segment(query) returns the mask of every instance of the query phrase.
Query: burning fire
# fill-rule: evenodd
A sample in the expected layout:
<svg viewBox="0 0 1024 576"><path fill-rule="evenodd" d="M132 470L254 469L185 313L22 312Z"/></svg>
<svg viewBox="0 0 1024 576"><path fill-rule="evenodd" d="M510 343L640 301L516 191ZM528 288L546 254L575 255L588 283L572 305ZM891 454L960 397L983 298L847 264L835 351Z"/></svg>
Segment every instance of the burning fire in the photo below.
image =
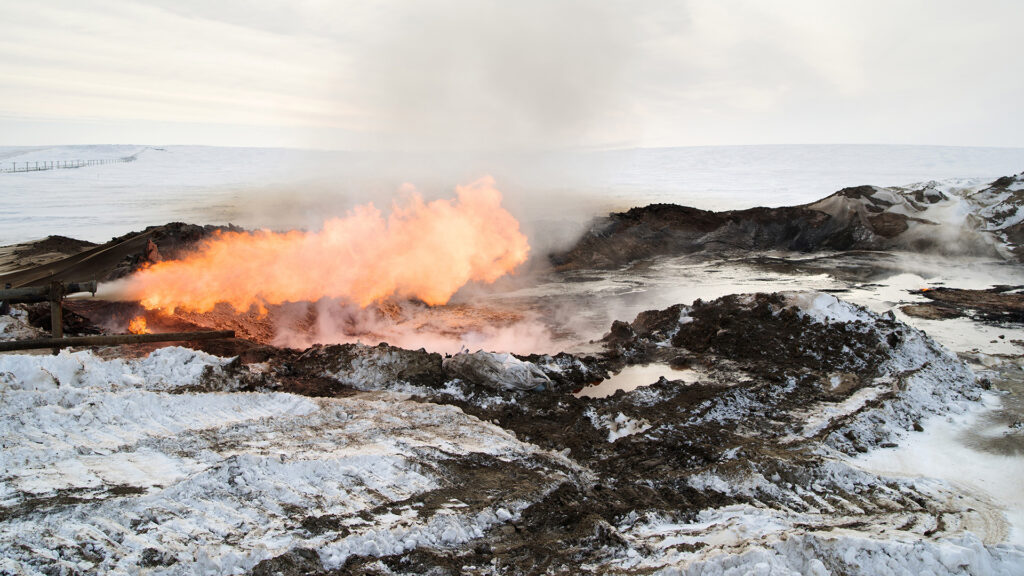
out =
<svg viewBox="0 0 1024 576"><path fill-rule="evenodd" d="M128 327L128 331L133 334L146 334L150 333L147 327L147 322L144 316L137 316L130 321Z"/></svg>
<svg viewBox="0 0 1024 576"><path fill-rule="evenodd" d="M201 244L198 250L185 259L155 263L128 279L125 297L139 300L145 308L207 312L223 301L239 312L285 302L316 301L324 297L346 299L363 307L389 297L416 298L430 305L445 304L460 287L471 281L493 282L526 260L530 247L515 218L501 206L501 195L490 176L456 188L457 199L426 202L416 193L404 206L396 203L387 219L371 204L358 206L342 218L327 219L321 231L277 233L265 230L252 233L220 233Z"/></svg>

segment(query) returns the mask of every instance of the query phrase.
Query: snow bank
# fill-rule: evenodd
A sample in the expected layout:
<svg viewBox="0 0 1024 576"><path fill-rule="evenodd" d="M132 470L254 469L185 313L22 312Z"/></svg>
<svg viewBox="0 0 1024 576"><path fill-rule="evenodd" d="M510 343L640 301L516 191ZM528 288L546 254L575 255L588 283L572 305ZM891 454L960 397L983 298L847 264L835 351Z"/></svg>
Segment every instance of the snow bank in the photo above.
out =
<svg viewBox="0 0 1024 576"><path fill-rule="evenodd" d="M782 295L787 299L789 304L797 307L806 315L819 322L872 322L874 317L871 313L860 307L841 300L830 294L819 292L783 292Z"/></svg>
<svg viewBox="0 0 1024 576"><path fill-rule="evenodd" d="M4 390L24 389L85 388L112 391L127 388L138 388L153 391L171 391L198 385L205 371L216 371L231 360L213 356L204 352L180 347L168 347L156 350L144 358L127 360L122 359L102 360L90 350L75 352L64 349L56 356L24 355L0 355L0 383Z"/></svg>
<svg viewBox="0 0 1024 576"><path fill-rule="evenodd" d="M538 366L530 362L523 361L507 353L495 353L479 351L473 353L464 352L444 359L443 368L449 376L494 387L515 390L530 390L543 386L550 386L550 380Z"/></svg>

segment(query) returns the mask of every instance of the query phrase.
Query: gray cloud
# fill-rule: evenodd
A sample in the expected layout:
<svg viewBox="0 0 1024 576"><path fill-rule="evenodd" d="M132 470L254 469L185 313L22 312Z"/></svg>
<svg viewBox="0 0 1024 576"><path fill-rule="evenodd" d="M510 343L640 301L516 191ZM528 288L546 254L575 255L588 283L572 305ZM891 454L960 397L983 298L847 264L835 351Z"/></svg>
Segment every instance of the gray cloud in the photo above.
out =
<svg viewBox="0 0 1024 576"><path fill-rule="evenodd" d="M383 144L413 147L435 146L445 148L549 147L581 144L594 129L627 110L631 69L639 57L637 20L624 3L550 2L539 0L512 3L493 0L473 2L436 0L404 4L380 18L372 32L366 35L350 75L344 80L355 83L350 94L371 117Z"/></svg>

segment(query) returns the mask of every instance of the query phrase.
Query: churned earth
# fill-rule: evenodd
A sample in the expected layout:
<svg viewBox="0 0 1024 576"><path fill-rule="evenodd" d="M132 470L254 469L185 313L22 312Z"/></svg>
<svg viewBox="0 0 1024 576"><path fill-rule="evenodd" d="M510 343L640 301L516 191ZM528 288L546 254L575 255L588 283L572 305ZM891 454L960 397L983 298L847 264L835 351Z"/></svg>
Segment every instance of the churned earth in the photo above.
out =
<svg viewBox="0 0 1024 576"><path fill-rule="evenodd" d="M2 570L12 573L154 573L353 574L729 573L733 570L799 574L912 572L1013 574L1024 561L1024 547L1005 543L1014 528L993 500L941 480L876 474L857 462L860 455L891 449L927 431L930 415L966 416L992 394L992 385L919 330L817 291L732 296L641 313L629 323L616 321L594 355L441 354L360 343L268 352L258 361L224 358L182 348L163 348L136 359L102 358L89 351L0 356L4 448ZM590 387L614 371L638 365L661 366L668 376L648 385L604 396Z"/></svg>

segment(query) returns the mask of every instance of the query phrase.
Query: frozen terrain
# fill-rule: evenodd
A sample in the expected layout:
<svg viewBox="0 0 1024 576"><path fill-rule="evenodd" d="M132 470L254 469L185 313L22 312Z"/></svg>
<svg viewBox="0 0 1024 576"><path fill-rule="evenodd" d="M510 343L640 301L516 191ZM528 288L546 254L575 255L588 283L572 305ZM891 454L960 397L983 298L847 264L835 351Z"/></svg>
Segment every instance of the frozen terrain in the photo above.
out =
<svg viewBox="0 0 1024 576"><path fill-rule="evenodd" d="M328 565L336 565L351 554L388 555L422 546L450 547L481 537L486 530L515 516L525 503L499 497L488 510L466 514L457 499L444 503L424 518L413 497L445 484L447 464L471 455L501 463L518 461L538 471L537 494L546 491L544 476L561 478L583 473L563 457L518 441L507 432L449 407L410 402L400 395L382 393L344 399L311 399L288 394L197 392L205 373L219 371L225 360L181 348L165 348L137 361L102 360L90 352L63 353L57 356L4 356L0 362L2 397L0 436L4 440L0 572L36 575L32 566L69 573L101 572L136 575L143 568L155 573L239 573L266 559L299 547L316 548ZM298 536L297 511L305 518L333 518L337 525L324 536Z"/></svg>
<svg viewBox="0 0 1024 576"><path fill-rule="evenodd" d="M989 317L964 307L942 317L914 311L936 304L923 289L964 289L1020 298L1024 270L1011 249L1024 225L1023 188L1021 173L1024 150L932 147L797 146L611 151L452 161L420 156L197 147L81 146L0 149L0 163L136 157L134 162L1 176L0 245L57 234L97 241L170 220L269 227L318 226L323 217L369 199L386 204L404 180L441 195L482 167L497 177L511 211L521 218L540 257L549 243L575 239L593 215L653 202L675 202L712 210L807 203L847 223L863 242L907 240L858 250L828 249L806 254L783 250L661 255L610 266L537 271L460 291L447 307L404 301L366 310L327 299L273 309L269 314L178 314L178 329L232 327L245 336L212 353L185 348L118 348L0 356L0 574L727 574L1023 574L1024 565L1024 324L1010 316ZM98 314L118 330L137 305L71 301L68 310ZM24 307L0 318L0 340L40 337ZM950 232L948 249L916 251L937 230ZM292 319L284 329L273 321L282 312Z"/></svg>
<svg viewBox="0 0 1024 576"><path fill-rule="evenodd" d="M639 315L626 333L614 328L607 346L627 361L658 362L684 353L704 370L696 382L662 382L604 399L577 399L565 386L587 378L588 365L570 357L517 359L504 355L462 355L459 367L428 353L367 346L310 349L295 359L242 365L201 352L171 346L132 360L88 351L0 356L0 432L4 470L0 485L0 570L13 574L91 573L132 574L396 573L606 573L724 574L756 572L784 574L913 573L1016 574L1024 559L1020 528L1011 482L975 490L947 472L920 477L921 469L889 455L896 443L942 451L927 443L951 438L950 428L927 418L971 419L997 396L979 387L970 368L919 331L822 293L791 293L735 297ZM321 377L358 390L323 399L273 391L294 378ZM771 356L790 360L766 372L761 348L746 346L751 338L778 346ZM918 422L934 433L916 439ZM526 373L535 389L522 389Z"/></svg>

